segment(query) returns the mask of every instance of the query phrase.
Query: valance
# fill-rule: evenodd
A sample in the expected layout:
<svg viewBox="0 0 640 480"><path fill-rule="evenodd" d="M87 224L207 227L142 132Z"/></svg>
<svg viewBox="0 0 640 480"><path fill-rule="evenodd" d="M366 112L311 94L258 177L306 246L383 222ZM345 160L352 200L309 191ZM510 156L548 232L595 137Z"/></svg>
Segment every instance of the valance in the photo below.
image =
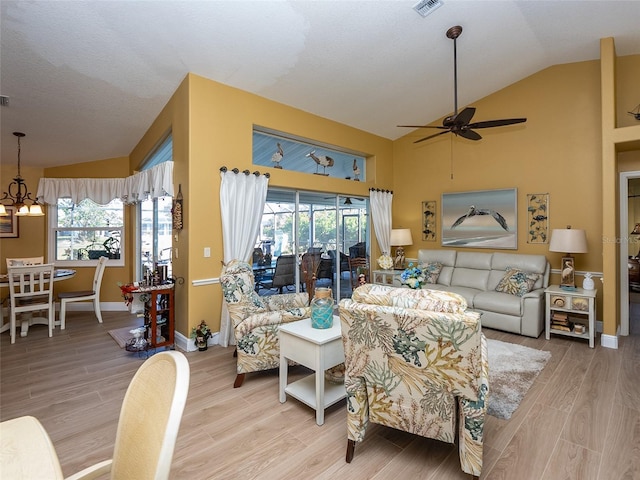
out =
<svg viewBox="0 0 640 480"><path fill-rule="evenodd" d="M75 205L86 199L90 199L98 204L105 205L115 199L120 199L126 203L134 203L149 198L155 198L163 196L173 196L173 161L166 161L147 170L142 171L125 178L41 178L38 185L37 196L37 202L55 205L60 198L71 198Z"/></svg>

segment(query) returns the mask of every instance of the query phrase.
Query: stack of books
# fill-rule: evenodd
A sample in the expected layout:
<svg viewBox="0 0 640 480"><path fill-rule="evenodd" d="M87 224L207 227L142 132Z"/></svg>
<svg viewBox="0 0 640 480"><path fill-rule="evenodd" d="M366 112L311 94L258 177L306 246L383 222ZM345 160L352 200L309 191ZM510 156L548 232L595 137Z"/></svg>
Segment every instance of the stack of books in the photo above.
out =
<svg viewBox="0 0 640 480"><path fill-rule="evenodd" d="M551 328L557 330L565 331L570 332L573 330L573 323L569 321L568 315L566 312L562 312L554 311L551 316Z"/></svg>

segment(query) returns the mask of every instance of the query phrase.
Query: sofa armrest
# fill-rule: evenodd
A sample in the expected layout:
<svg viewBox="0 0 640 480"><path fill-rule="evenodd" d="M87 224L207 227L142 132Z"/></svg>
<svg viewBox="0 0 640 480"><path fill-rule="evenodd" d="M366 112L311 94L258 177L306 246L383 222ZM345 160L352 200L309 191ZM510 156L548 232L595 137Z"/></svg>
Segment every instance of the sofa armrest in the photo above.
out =
<svg viewBox="0 0 640 480"><path fill-rule="evenodd" d="M527 293L522 296L523 299L530 298L543 298L545 293L543 288L539 288L531 291Z"/></svg>

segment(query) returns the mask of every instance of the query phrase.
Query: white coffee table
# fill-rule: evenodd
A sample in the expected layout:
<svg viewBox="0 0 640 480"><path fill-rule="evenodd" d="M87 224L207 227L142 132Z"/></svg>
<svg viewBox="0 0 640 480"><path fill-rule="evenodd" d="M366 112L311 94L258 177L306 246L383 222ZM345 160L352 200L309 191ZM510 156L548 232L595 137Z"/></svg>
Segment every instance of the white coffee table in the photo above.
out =
<svg viewBox="0 0 640 480"><path fill-rule="evenodd" d="M337 384L330 382L325 383L324 371L344 362L344 354L339 317L334 316L333 326L328 329L315 329L311 327L311 319L305 319L279 326L280 358L279 387L279 401L284 403L288 394L316 410L316 423L322 426L324 422L324 409L346 397L345 384ZM314 370L316 373L287 385L288 365L288 360L298 363Z"/></svg>

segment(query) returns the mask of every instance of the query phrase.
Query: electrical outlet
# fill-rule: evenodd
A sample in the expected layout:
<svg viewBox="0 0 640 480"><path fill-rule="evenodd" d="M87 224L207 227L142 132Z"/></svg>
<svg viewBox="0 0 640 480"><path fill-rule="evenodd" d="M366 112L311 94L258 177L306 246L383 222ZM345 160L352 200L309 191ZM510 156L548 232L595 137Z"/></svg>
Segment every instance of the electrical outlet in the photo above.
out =
<svg viewBox="0 0 640 480"><path fill-rule="evenodd" d="M204 256L205 258L209 258L211 255L210 247L205 247L204 250Z"/></svg>

